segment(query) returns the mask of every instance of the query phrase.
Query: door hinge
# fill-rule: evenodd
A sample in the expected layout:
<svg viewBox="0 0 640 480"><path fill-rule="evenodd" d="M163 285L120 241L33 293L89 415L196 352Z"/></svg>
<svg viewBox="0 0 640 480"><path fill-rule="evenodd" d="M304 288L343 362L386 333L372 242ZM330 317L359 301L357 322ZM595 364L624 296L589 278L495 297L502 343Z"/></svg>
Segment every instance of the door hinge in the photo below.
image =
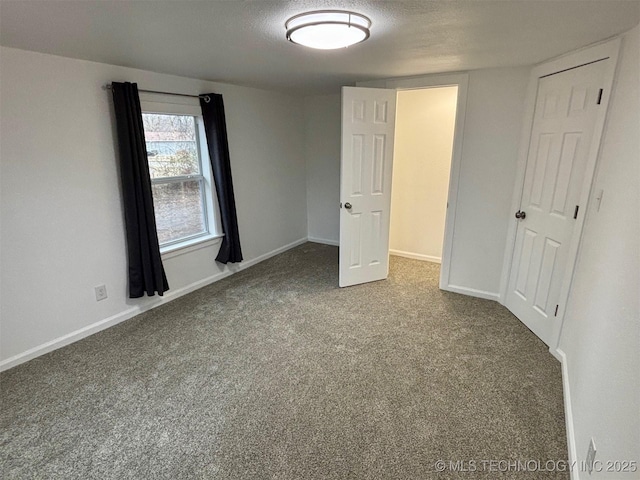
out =
<svg viewBox="0 0 640 480"><path fill-rule="evenodd" d="M560 305L556 305L554 316L555 317L556 317L558 312L559 306Z"/></svg>
<svg viewBox="0 0 640 480"><path fill-rule="evenodd" d="M577 219L579 209L579 205L576 205L573 218L576 219Z"/></svg>
<svg viewBox="0 0 640 480"><path fill-rule="evenodd" d="M597 100L597 104L600 105L601 103L602 98L603 94L603 88L599 89L598 99Z"/></svg>

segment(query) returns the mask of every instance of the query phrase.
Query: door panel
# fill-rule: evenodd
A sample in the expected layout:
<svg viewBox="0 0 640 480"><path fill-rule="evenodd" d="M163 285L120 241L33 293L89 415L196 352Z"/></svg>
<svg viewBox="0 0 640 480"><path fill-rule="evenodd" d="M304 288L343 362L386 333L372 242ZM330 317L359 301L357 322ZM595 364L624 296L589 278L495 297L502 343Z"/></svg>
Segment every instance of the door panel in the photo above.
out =
<svg viewBox="0 0 640 480"><path fill-rule="evenodd" d="M591 142L599 107L598 100L608 61L608 59L541 78L539 83L520 210L527 214L519 222L506 302L508 308L546 343L550 343L554 328L554 318L567 263L567 250L574 232L574 213L582 191Z"/></svg>
<svg viewBox="0 0 640 480"><path fill-rule="evenodd" d="M388 274L388 258L391 181L395 127L396 90L344 87L342 94L341 208L340 221L340 287L384 279Z"/></svg>

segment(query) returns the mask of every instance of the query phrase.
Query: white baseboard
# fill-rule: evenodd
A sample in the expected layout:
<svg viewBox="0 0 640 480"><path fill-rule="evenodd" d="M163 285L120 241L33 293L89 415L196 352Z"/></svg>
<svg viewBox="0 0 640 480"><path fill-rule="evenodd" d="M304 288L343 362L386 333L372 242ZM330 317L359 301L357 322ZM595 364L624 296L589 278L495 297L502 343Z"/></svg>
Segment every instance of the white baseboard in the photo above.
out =
<svg viewBox="0 0 640 480"><path fill-rule="evenodd" d="M441 257L432 256L420 254L398 250L390 249L389 251L390 255L393 255L417 260L424 261L441 264Z"/></svg>
<svg viewBox="0 0 640 480"><path fill-rule="evenodd" d="M246 261L241 262L238 266L238 270L242 270L259 263L270 258L307 242L309 240L305 237L297 240L288 244L261 255L253 259Z"/></svg>
<svg viewBox="0 0 640 480"><path fill-rule="evenodd" d="M565 353L560 349L556 349L554 356L560 359L562 367L562 375L566 430L568 450L568 458L569 464L575 466L570 471L570 476L571 480L580 480L580 468L578 468L578 461L572 411L569 379L567 358Z"/></svg>
<svg viewBox="0 0 640 480"><path fill-rule="evenodd" d="M75 342L127 320L144 312L164 304L231 275L245 269L292 248L307 242L307 238L303 238L252 259L244 261L239 264L227 266L223 271L173 291L169 291L162 297L154 297L152 301L146 304L132 307L112 316L30 349L0 362L0 372L11 368L35 358Z"/></svg>
<svg viewBox="0 0 640 480"><path fill-rule="evenodd" d="M447 285L445 286L441 286L441 289L452 292L462 294L479 298L497 301L499 301L501 296L497 293L474 289L472 288L458 286L452 285Z"/></svg>
<svg viewBox="0 0 640 480"><path fill-rule="evenodd" d="M339 246L339 241L315 237L308 237L308 241L310 242L323 244L335 246Z"/></svg>

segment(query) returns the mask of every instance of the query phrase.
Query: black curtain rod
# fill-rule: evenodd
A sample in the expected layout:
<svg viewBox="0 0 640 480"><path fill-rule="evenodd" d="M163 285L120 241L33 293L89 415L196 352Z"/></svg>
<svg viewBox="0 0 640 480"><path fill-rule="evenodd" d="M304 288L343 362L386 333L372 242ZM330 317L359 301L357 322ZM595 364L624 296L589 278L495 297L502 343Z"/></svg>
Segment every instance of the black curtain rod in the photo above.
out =
<svg viewBox="0 0 640 480"><path fill-rule="evenodd" d="M210 97L204 94L198 95L186 94L169 92L149 90L142 89L138 89L139 92L159 94L195 98L203 98L207 104L210 102ZM103 87L106 90L111 90L113 85L108 84Z"/></svg>

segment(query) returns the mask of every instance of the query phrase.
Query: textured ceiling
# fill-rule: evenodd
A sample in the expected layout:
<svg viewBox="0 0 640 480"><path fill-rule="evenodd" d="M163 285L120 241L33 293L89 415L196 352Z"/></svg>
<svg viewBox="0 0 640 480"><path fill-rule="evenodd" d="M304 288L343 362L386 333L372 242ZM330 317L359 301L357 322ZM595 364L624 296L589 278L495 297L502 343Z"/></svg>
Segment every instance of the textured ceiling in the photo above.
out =
<svg viewBox="0 0 640 480"><path fill-rule="evenodd" d="M6 46L185 76L306 94L338 91L339 86L366 79L532 64L617 34L635 26L640 20L640 1L529 0L405 1L332 1L325 0L281 1L106 0L96 1L80 0L70 1L0 0L0 43ZM302 11L327 8L351 9L369 16L373 22L370 39L359 45L336 51L315 51L288 43L284 38L284 23L287 18Z"/></svg>

